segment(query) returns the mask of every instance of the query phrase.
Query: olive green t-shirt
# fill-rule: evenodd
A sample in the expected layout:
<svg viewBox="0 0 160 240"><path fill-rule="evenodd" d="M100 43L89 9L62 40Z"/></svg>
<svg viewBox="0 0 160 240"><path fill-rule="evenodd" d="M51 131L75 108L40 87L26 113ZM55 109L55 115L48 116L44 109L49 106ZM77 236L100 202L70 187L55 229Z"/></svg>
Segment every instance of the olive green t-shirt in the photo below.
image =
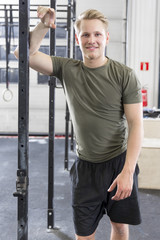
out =
<svg viewBox="0 0 160 240"><path fill-rule="evenodd" d="M116 61L109 59L105 65L97 68L87 68L82 61L59 57L52 57L53 67L53 75L57 77L61 81L65 94L72 120L76 139L76 149L78 157L85 160L97 163L98 162L103 162L117 156L126 150L127 146L127 130L126 117L125 119L123 104L132 104L141 102L141 86L133 70L126 66Z"/></svg>

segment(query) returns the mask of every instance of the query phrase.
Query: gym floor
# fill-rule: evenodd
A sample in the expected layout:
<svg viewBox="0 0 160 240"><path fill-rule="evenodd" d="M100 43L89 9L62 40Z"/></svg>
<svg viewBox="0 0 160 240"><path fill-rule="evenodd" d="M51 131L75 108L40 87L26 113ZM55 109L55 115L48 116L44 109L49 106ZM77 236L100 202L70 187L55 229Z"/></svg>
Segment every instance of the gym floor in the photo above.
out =
<svg viewBox="0 0 160 240"><path fill-rule="evenodd" d="M29 207L28 216L29 220L28 235L28 240L74 240L74 231L72 219L71 198L71 193L69 173L64 168L64 139L56 139L55 144L55 194L54 198L55 214L55 227L60 228L51 232L47 232L47 211L48 195L47 191L48 187L48 141L46 137L30 137L29 142ZM0 139L0 216L0 240L17 240L17 198L13 198L13 194L16 190L17 153L17 145L18 141L17 137L7 137L1 136ZM130 240L140 240L144 239L153 240L160 240L160 191L152 190L144 190L140 189L140 198L142 217L143 221L141 225L135 226L130 226ZM108 217L104 216L100 223L96 233L96 240L110 240L110 225ZM71 166L75 157L75 153L71 152L69 154L70 161L69 165Z"/></svg>

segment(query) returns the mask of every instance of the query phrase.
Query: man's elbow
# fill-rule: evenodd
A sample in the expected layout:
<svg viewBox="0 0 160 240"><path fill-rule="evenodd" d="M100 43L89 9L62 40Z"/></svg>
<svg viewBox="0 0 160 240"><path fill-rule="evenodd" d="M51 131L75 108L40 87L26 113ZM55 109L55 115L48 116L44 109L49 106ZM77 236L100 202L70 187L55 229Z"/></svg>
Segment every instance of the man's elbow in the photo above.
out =
<svg viewBox="0 0 160 240"><path fill-rule="evenodd" d="M14 55L18 60L19 56L19 51L18 46L14 51Z"/></svg>

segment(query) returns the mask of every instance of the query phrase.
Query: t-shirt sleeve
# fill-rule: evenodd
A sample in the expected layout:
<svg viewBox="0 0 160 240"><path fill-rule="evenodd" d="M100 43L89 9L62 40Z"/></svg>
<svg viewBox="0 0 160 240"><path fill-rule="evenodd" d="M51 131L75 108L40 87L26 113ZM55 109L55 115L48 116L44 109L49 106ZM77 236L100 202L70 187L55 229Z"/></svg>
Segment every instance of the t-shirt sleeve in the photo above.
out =
<svg viewBox="0 0 160 240"><path fill-rule="evenodd" d="M132 69L127 75L129 76L124 77L123 88L123 103L126 104L131 104L138 103L142 102L141 85L140 82L137 77L134 71Z"/></svg>
<svg viewBox="0 0 160 240"><path fill-rule="evenodd" d="M63 68L64 58L60 57L51 56L53 68L53 71L51 75L57 77L60 81L62 84L63 78Z"/></svg>

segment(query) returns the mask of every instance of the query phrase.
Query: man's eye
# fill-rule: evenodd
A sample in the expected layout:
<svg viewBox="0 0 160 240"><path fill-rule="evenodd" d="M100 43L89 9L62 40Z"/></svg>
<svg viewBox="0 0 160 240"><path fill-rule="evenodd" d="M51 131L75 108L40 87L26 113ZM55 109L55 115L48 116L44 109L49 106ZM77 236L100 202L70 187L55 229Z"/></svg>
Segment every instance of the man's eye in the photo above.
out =
<svg viewBox="0 0 160 240"><path fill-rule="evenodd" d="M99 33L94 34L97 36L98 36L102 35Z"/></svg>
<svg viewBox="0 0 160 240"><path fill-rule="evenodd" d="M90 35L86 34L81 35L84 37L88 37Z"/></svg>

